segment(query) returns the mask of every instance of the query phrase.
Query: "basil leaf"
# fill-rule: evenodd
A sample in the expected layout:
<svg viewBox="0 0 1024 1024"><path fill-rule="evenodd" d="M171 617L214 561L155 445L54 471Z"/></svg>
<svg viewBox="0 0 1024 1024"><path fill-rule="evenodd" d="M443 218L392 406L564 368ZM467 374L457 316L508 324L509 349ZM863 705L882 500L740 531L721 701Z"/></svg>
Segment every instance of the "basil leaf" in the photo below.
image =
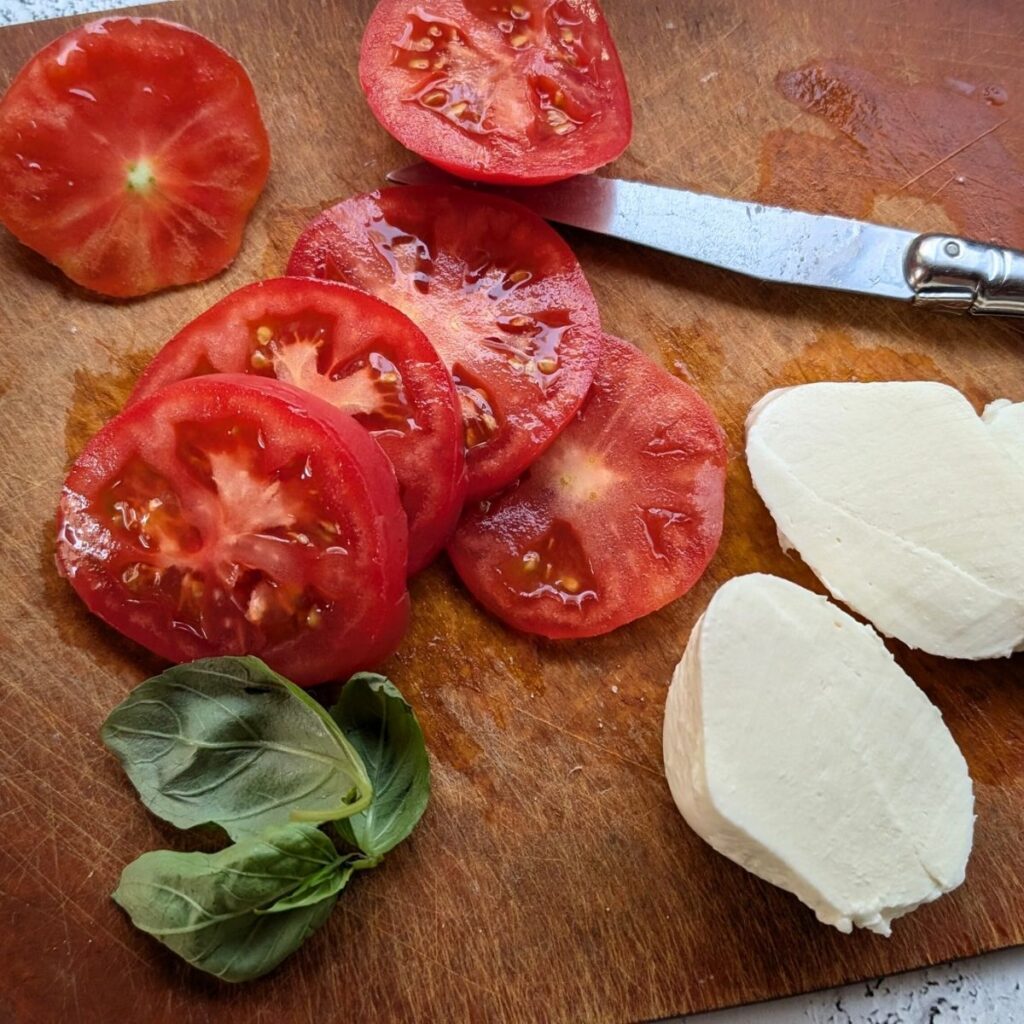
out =
<svg viewBox="0 0 1024 1024"><path fill-rule="evenodd" d="M313 826L300 824L269 830L263 838L244 840L214 854L161 851L145 853L125 868L112 898L127 912L136 928L148 933L195 967L231 983L257 978L273 969L326 920L337 899L336 892L289 907L286 902L312 876L345 864L327 836ZM277 913L259 913L277 907Z"/></svg>
<svg viewBox="0 0 1024 1024"><path fill-rule="evenodd" d="M369 805L373 790L360 759L328 713L306 693L253 657L227 657L200 660L172 668L140 684L110 715L100 731L103 741L118 758L148 809L182 829L210 822L219 824L236 840L261 834L266 828L292 821L320 822L345 817Z"/></svg>
<svg viewBox="0 0 1024 1024"><path fill-rule="evenodd" d="M304 882L293 892L276 901L273 905L256 913L276 913L314 904L333 896L337 896L346 886L354 871L352 863L348 862L326 868Z"/></svg>
<svg viewBox="0 0 1024 1024"><path fill-rule="evenodd" d="M357 863L358 868L372 866L410 834L418 822L428 802L430 785L429 762L421 730L412 708L393 684L383 676L362 672L348 680L331 714L363 761L373 785L374 795L370 806L334 825L342 839L362 850L369 860Z"/></svg>

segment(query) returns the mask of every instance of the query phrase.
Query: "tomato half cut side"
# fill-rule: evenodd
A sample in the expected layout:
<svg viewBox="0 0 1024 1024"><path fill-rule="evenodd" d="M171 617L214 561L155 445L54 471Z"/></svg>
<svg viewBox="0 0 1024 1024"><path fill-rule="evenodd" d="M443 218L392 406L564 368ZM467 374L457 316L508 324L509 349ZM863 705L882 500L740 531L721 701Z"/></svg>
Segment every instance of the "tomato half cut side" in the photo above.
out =
<svg viewBox="0 0 1024 1024"><path fill-rule="evenodd" d="M454 187L410 187L388 189L344 201L318 216L301 235L291 255L288 274L344 282L372 293L404 312L429 338L452 374L462 407L470 498L483 497L510 483L552 442L584 400L601 350L602 338L596 301L574 254L552 228L530 211L508 200Z"/></svg>
<svg viewBox="0 0 1024 1024"><path fill-rule="evenodd" d="M77 284L112 297L130 297L209 278L231 263L239 249L246 220L265 183L269 167L269 144L252 84L243 66L225 51L192 29L157 19L116 17L89 22L50 43L23 67L0 102L0 219L17 238L55 264Z"/></svg>
<svg viewBox="0 0 1024 1024"><path fill-rule="evenodd" d="M319 397L352 416L367 429L392 461L409 524L409 573L417 572L436 556L455 527L465 496L466 478L459 406L454 386L443 362L424 335L404 314L371 295L337 283L295 278L279 278L246 286L227 296L184 328L162 348L141 376L130 401L140 399L175 381L214 372L243 373L292 384Z"/></svg>
<svg viewBox="0 0 1024 1024"><path fill-rule="evenodd" d="M448 548L458 574L477 599L498 618L516 629L557 639L600 635L654 611L685 593L699 579L718 547L723 523L726 454L724 434L709 407L695 390L663 370L628 343L606 336L605 352L587 401L573 423L517 483L498 496L470 507Z"/></svg>
<svg viewBox="0 0 1024 1024"><path fill-rule="evenodd" d="M603 13L595 0L380 0L366 28L359 62L360 81L374 115L398 141L433 163L465 178L508 184L540 184L591 171L621 155L632 135L631 105L622 66Z"/></svg>
<svg viewBox="0 0 1024 1024"><path fill-rule="evenodd" d="M407 533L393 470L381 449L355 420L315 396L278 381L226 374L179 381L128 407L90 441L65 480L59 511L57 553L59 567L88 608L117 630L160 656L176 662L221 655L255 654L296 683L311 685L377 665L395 649L406 627L408 599L405 590Z"/></svg>

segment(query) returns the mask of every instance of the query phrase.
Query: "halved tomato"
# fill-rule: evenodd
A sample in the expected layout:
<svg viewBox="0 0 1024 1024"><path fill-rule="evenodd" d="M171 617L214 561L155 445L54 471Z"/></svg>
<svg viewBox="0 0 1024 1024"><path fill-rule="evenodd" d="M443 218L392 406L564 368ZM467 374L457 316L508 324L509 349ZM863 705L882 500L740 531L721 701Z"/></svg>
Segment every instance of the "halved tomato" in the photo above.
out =
<svg viewBox="0 0 1024 1024"><path fill-rule="evenodd" d="M131 400L142 398L173 381L214 372L245 373L281 380L309 391L352 416L373 435L393 463L409 525L409 572L417 572L435 557L456 525L465 495L466 480L459 406L452 381L441 359L421 331L400 311L365 293L337 283L295 278L281 278L248 285L231 294L189 324L164 346L141 376Z"/></svg>
<svg viewBox="0 0 1024 1024"><path fill-rule="evenodd" d="M631 107L623 70L602 11L595 0L381 0L368 23L361 47L359 78L375 116L398 141L430 161L462 177L508 184L539 184L588 172L618 157L628 145L632 131Z"/></svg>
<svg viewBox="0 0 1024 1024"><path fill-rule="evenodd" d="M110 296L128 297L209 278L232 262L239 249L245 222L266 181L269 165L269 143L251 83L241 63L190 28L155 19L114 17L87 23L47 45L18 73L0 104L0 219L19 240L49 259L78 284Z"/></svg>
<svg viewBox="0 0 1024 1024"><path fill-rule="evenodd" d="M723 522L726 453L723 432L709 407L693 389L651 362L631 344L606 336L604 354L586 404L558 440L509 490L468 510L448 549L459 576L482 604L511 627L553 638L586 637L604 633L654 611L686 592L702 575L719 544Z"/></svg>
<svg viewBox="0 0 1024 1024"><path fill-rule="evenodd" d="M452 187L394 188L346 200L318 216L298 239L289 263L288 274L341 281L369 291L400 309L422 328L451 371L463 409L470 498L484 497L511 482L550 444L578 408L587 392L602 345L597 305L574 254L550 226L520 205L500 198Z"/></svg>
<svg viewBox="0 0 1024 1024"><path fill-rule="evenodd" d="M277 381L225 373L177 382L134 404L112 420L90 441L65 480L58 520L57 564L88 607L113 627L163 657L178 662L215 655L256 654L296 683L311 685L374 666L395 649L406 627L408 601L405 586L408 535L394 474L382 450L355 420L313 395Z"/></svg>

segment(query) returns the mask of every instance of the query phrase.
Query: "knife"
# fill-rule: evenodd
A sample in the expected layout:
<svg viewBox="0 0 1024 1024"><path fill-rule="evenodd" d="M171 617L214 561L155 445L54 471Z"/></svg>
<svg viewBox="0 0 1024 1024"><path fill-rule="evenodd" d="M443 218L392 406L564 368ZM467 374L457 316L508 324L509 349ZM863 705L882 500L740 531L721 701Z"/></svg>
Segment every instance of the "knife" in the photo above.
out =
<svg viewBox="0 0 1024 1024"><path fill-rule="evenodd" d="M946 234L924 234L831 215L820 215L634 181L583 175L556 184L524 187L474 186L518 201L547 220L615 237L771 282L801 285L884 297L944 311L1024 317L1024 252ZM468 184L427 163L420 163L387 174L388 181L409 185Z"/></svg>

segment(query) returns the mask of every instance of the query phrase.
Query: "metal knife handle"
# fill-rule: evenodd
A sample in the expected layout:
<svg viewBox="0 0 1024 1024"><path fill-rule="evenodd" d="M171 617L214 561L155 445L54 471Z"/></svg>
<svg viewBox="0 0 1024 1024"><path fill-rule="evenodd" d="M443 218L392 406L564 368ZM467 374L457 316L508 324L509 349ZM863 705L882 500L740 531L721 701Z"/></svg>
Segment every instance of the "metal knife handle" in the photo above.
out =
<svg viewBox="0 0 1024 1024"><path fill-rule="evenodd" d="M905 266L906 279L914 291L914 303L941 310L1010 316L1024 316L1024 252L998 247L959 237L937 234L925 234L915 239L908 250Z"/></svg>

